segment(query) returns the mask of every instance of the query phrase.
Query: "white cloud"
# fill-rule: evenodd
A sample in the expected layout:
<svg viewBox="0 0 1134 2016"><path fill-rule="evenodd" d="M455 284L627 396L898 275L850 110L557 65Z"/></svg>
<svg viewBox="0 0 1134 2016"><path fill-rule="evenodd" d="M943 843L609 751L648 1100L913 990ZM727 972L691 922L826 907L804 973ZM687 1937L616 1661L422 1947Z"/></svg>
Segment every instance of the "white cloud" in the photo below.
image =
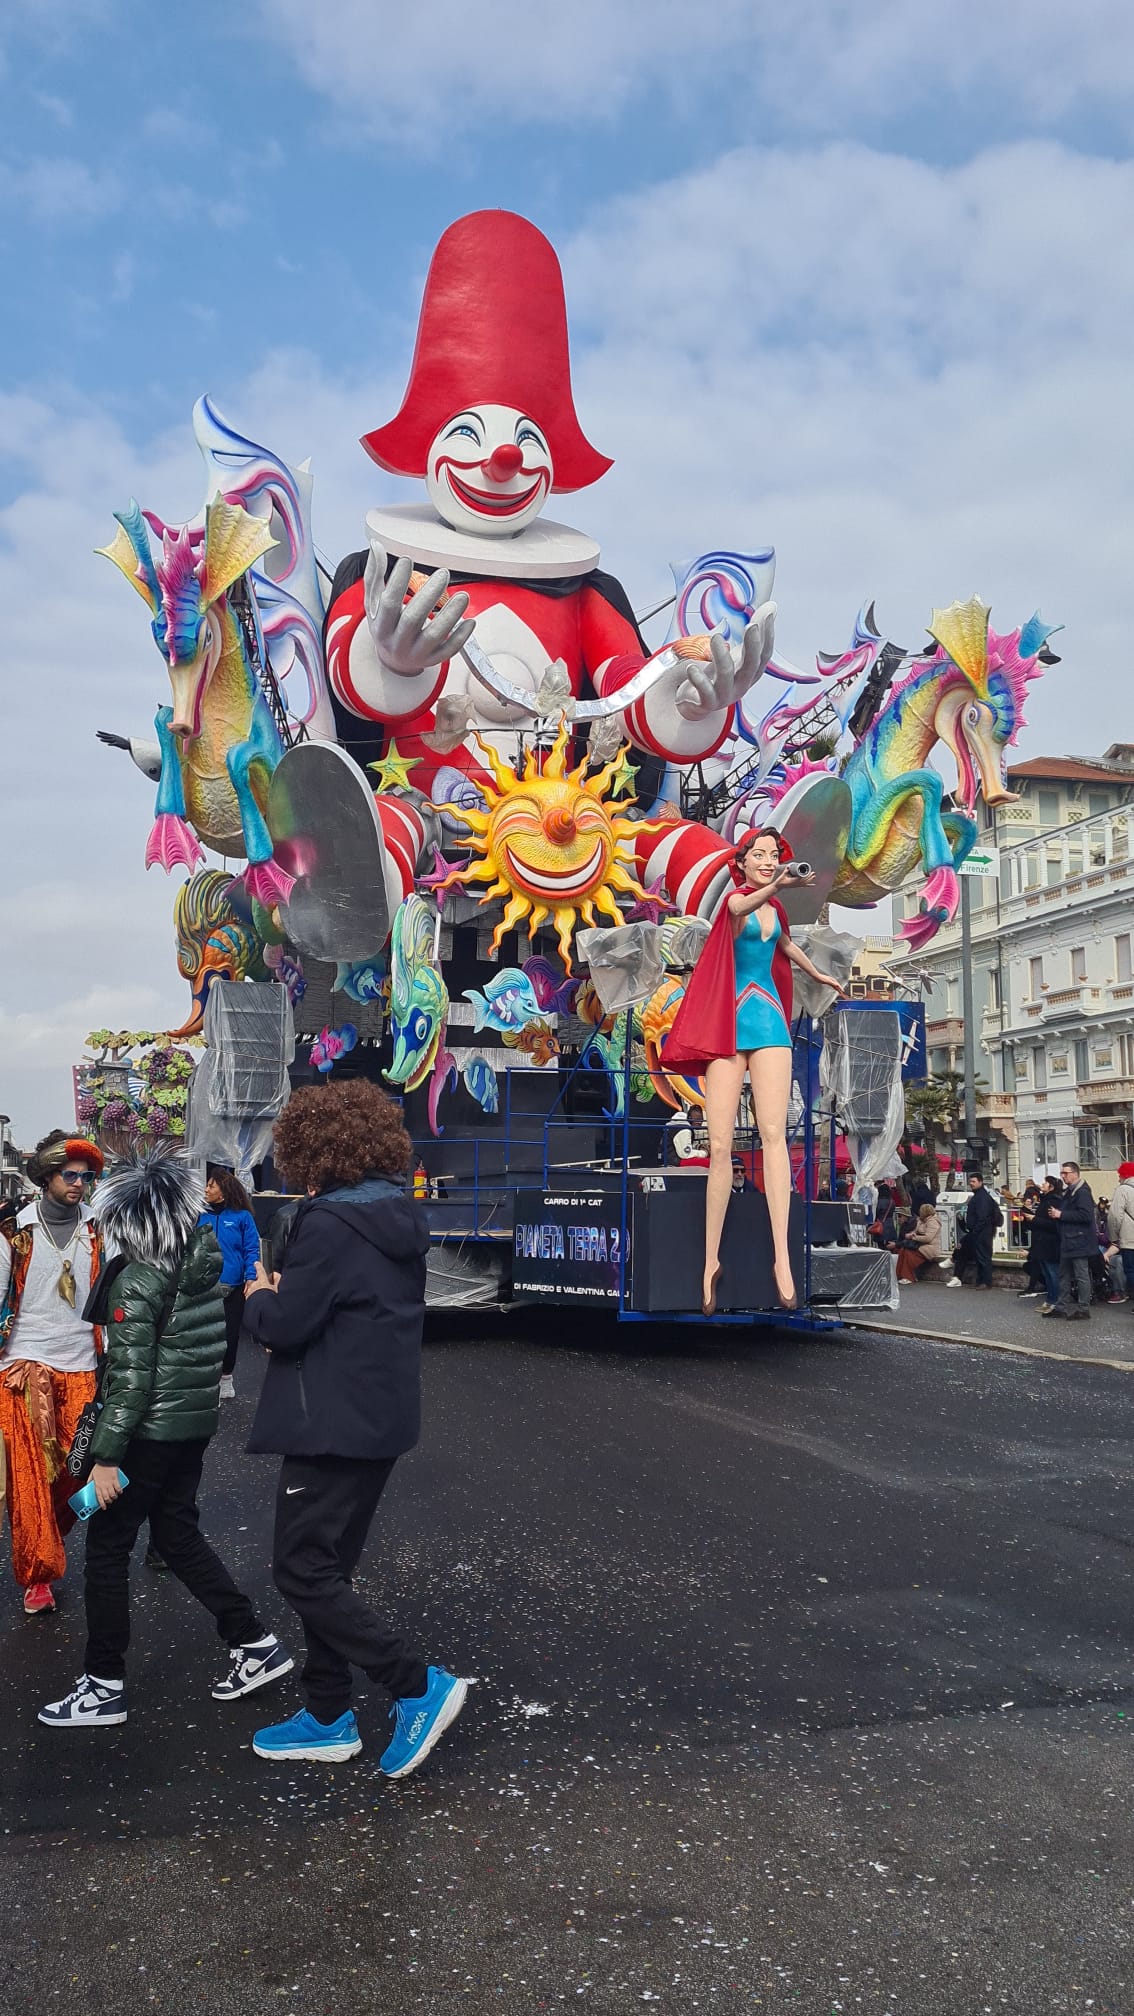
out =
<svg viewBox="0 0 1134 2016"><path fill-rule="evenodd" d="M637 117L664 122L674 104L712 130L735 93L752 108L752 125L854 135L909 121L948 103L950 126L978 124L983 138L1047 127L1052 120L1100 107L1128 124L1134 53L1125 0L1083 0L1071 22L1060 0L873 0L870 6L847 6L845 0L718 0L709 13L694 0L581 0L566 8L532 7L527 0L485 0L474 9L457 0L435 0L428 12L374 6L371 0L327 0L316 9L303 0L260 0L259 21L287 48L304 80L352 115L362 132L397 143L409 136L441 153L450 133L563 122L607 123L633 101Z"/></svg>
<svg viewBox="0 0 1134 2016"><path fill-rule="evenodd" d="M1134 430L1127 393L1128 330L1134 302L1134 166L1092 161L1049 145L1003 149L951 172L847 147L809 153L742 151L703 172L618 203L562 248L576 327L586 338L576 385L587 432L617 463L588 508L643 603L664 586L658 563L714 544L777 544L781 645L799 663L846 640L857 604L876 594L880 621L901 642L919 639L932 606L977 590L994 603L994 623L1008 629L1036 606L1068 628L1060 647L1069 661L1033 691L1029 716L1055 749L1106 743L1119 716L1126 649L1124 553L1129 551ZM1082 709L1084 682L1097 703L1093 717Z"/></svg>
<svg viewBox="0 0 1134 2016"><path fill-rule="evenodd" d="M122 201L122 186L113 172L92 170L83 161L68 157L38 157L17 165L0 163L0 206L38 223L84 225L115 210Z"/></svg>
<svg viewBox="0 0 1134 2016"><path fill-rule="evenodd" d="M716 545L777 544L781 648L800 664L845 641L858 604L873 595L889 635L915 642L932 607L978 589L1006 629L1039 606L1064 625L1063 662L1032 691L1026 751L1090 751L1131 736L1127 613L1134 430L1128 393L1134 169L1045 145L999 149L958 170L941 170L851 147L797 153L752 149L602 210L561 248L576 339L576 398L587 433L617 464L595 491L557 501L556 513L601 536L605 559L642 607L666 590L665 562ZM187 996L173 964L171 881L141 866L153 791L126 760L94 743L96 728L145 733L165 679L139 600L91 549L108 539L112 509L132 494L172 520L196 511L203 486L188 426L134 442L89 400L58 391L0 396L0 454L15 470L15 500L0 515L0 659L8 675L0 753L0 888L0 1103L26 1140L67 1112L69 1070L89 1026L181 1020ZM364 376L337 367L330 324L326 359L276 350L247 382L208 386L235 425L294 460L313 457L317 543L332 563L359 543L367 504L416 490L381 475L357 439L396 410L409 364L416 299L376 301L372 320L388 347Z"/></svg>

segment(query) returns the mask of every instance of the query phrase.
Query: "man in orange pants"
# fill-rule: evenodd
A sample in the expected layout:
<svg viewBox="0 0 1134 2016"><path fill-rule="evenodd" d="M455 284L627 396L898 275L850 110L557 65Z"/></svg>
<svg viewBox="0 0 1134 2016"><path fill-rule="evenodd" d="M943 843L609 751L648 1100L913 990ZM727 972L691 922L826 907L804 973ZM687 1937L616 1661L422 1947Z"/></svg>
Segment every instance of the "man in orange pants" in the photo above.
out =
<svg viewBox="0 0 1134 2016"><path fill-rule="evenodd" d="M102 1172L102 1156L96 1145L56 1130L39 1143L27 1171L40 1190L40 1198L20 1214L14 1226L0 1226L0 1429L7 1456L7 1497L15 1580L23 1591L24 1611L31 1616L56 1608L51 1585L64 1574L64 1536L74 1522L66 1500L75 1487L64 1466L81 1412L95 1391L100 1334L80 1315L103 1258L99 1235L85 1200L87 1186Z"/></svg>

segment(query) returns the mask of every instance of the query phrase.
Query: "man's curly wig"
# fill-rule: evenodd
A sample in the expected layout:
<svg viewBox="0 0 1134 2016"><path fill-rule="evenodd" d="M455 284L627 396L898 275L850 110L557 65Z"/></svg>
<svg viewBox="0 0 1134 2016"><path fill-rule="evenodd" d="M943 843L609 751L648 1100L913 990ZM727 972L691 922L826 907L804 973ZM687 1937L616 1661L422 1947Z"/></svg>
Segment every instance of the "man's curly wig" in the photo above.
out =
<svg viewBox="0 0 1134 2016"><path fill-rule="evenodd" d="M273 1131L275 1162L294 1190L316 1193L357 1182L370 1173L401 1180L408 1174L412 1147L398 1105L375 1086L365 1080L349 1080L299 1088L293 1092Z"/></svg>

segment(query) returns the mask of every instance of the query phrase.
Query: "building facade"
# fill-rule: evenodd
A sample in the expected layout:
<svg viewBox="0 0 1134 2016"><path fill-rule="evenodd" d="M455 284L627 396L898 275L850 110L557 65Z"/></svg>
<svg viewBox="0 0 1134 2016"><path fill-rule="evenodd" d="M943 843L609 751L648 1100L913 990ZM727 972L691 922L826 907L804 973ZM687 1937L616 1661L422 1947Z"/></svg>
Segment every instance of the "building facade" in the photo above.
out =
<svg viewBox="0 0 1134 2016"><path fill-rule="evenodd" d="M1006 776L1017 802L981 810L981 846L999 849L998 874L969 879L979 1132L986 1137L995 1173L1013 1187L1070 1157L1093 1175L1095 1190L1108 1191L1121 1161L1134 1155L1134 747L1114 744L1101 759L1037 758L1011 767ZM925 987L930 1074L963 1069L964 1028L960 917L920 953L898 954L889 962L914 994ZM912 883L895 897L895 924L917 909L917 884Z"/></svg>

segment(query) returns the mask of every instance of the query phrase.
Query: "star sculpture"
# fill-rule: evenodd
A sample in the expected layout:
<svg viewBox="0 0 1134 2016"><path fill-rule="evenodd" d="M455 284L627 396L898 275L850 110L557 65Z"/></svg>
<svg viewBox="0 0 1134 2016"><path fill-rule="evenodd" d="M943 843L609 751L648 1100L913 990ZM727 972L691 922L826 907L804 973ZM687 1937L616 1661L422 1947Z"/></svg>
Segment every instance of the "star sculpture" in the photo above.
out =
<svg viewBox="0 0 1134 2016"><path fill-rule="evenodd" d="M416 886L421 890L432 890L439 910L443 908L447 886L458 865L448 862L435 843L433 847L434 867L428 874L419 874L416 878Z"/></svg>
<svg viewBox="0 0 1134 2016"><path fill-rule="evenodd" d="M637 778L637 767L628 760L624 744L617 763L612 773L608 789L610 797L615 798L634 788Z"/></svg>
<svg viewBox="0 0 1134 2016"><path fill-rule="evenodd" d="M662 894L662 882L658 880L648 885L645 897L637 902L625 912L625 922L641 921L659 925L667 916L676 915L676 906Z"/></svg>
<svg viewBox="0 0 1134 2016"><path fill-rule="evenodd" d="M384 757L379 761L370 763L367 767L375 776L379 791L410 790L409 772L420 763L420 758L413 757L405 758L399 753L396 742L391 739Z"/></svg>

